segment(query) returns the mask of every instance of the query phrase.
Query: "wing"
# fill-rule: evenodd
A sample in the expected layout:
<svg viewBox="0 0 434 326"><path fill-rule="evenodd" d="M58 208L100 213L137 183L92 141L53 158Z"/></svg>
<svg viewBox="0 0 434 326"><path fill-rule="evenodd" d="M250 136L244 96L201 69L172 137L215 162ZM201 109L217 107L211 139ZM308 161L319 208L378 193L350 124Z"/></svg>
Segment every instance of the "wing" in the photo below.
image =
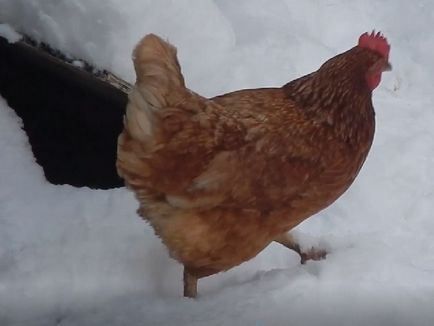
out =
<svg viewBox="0 0 434 326"><path fill-rule="evenodd" d="M295 196L300 196L311 180L324 170L320 148L315 136L321 129L305 116L302 110L284 96L280 89L264 89L262 90L246 90L211 99L214 105L185 121L181 130L152 157L153 176L158 176L149 185L164 195L170 205L182 208L223 206L264 210L274 209L284 205Z"/></svg>

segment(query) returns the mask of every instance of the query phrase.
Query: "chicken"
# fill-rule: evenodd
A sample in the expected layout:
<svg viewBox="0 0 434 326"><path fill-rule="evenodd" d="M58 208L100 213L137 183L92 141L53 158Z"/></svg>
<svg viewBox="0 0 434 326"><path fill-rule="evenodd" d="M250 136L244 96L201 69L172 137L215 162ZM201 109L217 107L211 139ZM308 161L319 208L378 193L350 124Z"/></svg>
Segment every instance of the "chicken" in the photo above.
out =
<svg viewBox="0 0 434 326"><path fill-rule="evenodd" d="M227 270L254 257L270 243L276 241L298 252L303 260L324 258L325 253L321 249L302 252L289 231L306 219L330 205L344 193L355 179L367 156L373 140L375 124L371 93L380 83L382 72L391 69L388 59L390 47L384 36L373 33L361 35L357 46L325 62L317 71L288 83L280 88L245 89L208 99L186 88L176 54L176 48L155 35L146 35L136 48L133 57L137 78L135 86L130 95L124 119L124 129L118 140L117 170L129 188L133 190L139 202L138 214L149 222L168 249L170 256L184 265L184 296L196 297L198 279Z"/></svg>

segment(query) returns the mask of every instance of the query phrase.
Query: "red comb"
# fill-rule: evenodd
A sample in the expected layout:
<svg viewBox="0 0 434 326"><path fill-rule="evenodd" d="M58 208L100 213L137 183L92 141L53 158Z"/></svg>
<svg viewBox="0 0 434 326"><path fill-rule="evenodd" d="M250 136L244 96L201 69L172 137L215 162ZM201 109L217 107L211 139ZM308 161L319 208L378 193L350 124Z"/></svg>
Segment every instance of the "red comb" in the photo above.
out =
<svg viewBox="0 0 434 326"><path fill-rule="evenodd" d="M359 41L358 46L369 49L373 50L380 54L387 60L389 56L390 46L387 42L387 39L380 33L382 32L375 33L374 29L371 33L372 34L366 33L362 34L359 38Z"/></svg>

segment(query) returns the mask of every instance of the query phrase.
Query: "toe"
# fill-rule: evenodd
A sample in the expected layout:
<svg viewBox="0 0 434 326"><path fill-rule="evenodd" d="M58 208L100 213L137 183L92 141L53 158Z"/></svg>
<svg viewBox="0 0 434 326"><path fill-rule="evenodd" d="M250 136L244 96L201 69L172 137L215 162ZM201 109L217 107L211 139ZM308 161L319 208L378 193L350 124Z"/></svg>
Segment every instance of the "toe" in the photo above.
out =
<svg viewBox="0 0 434 326"><path fill-rule="evenodd" d="M309 251L300 253L301 259L301 263L304 264L309 260L314 260L316 261L325 259L327 255L327 253L325 250L312 248Z"/></svg>

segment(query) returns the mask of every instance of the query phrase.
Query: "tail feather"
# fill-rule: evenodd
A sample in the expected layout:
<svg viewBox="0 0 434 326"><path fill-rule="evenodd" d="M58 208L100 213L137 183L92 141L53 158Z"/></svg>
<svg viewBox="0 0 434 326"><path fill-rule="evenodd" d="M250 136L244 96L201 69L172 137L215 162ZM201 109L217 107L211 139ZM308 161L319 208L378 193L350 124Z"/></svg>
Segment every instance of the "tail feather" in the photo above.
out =
<svg viewBox="0 0 434 326"><path fill-rule="evenodd" d="M126 112L124 124L130 135L137 140L145 141L154 134L155 123L157 118L155 113L167 107L180 96L187 91L185 87L185 83L177 57L175 47L153 34L149 34L140 41L133 53L133 59L137 78L135 86L129 97L129 101Z"/></svg>

